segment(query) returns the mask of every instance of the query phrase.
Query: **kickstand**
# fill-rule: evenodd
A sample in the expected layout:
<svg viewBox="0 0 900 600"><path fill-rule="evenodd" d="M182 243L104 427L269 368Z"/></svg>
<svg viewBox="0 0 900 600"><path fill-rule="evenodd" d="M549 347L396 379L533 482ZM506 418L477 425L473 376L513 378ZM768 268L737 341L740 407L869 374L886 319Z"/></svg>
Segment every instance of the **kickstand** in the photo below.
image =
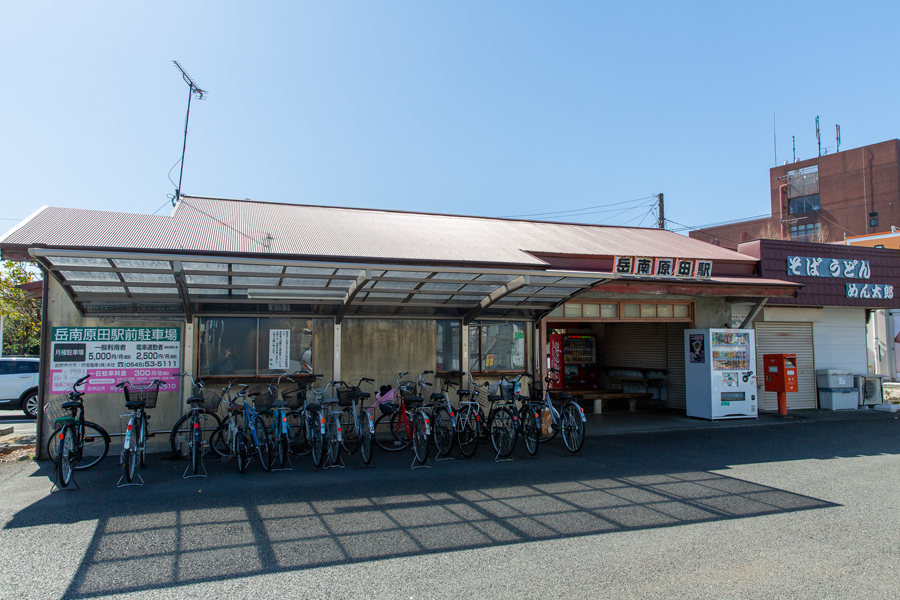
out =
<svg viewBox="0 0 900 600"><path fill-rule="evenodd" d="M201 460L200 466L203 472L195 474L188 475L188 471L191 469L190 464L187 466L183 475L183 479L196 478L204 478L208 476L208 474L206 470L204 461Z"/></svg>
<svg viewBox="0 0 900 600"><path fill-rule="evenodd" d="M411 464L411 469L426 468L432 468L430 464L428 464L427 460L426 462L421 464L417 464L417 459L414 454L412 463Z"/></svg>
<svg viewBox="0 0 900 600"><path fill-rule="evenodd" d="M58 471L55 480L51 486L50 493L54 493L54 491L60 492L61 491L80 491L80 487L77 483L74 478L74 472L70 483L75 485L74 489L70 487L61 487L58 485L59 479Z"/></svg>
<svg viewBox="0 0 900 600"><path fill-rule="evenodd" d="M345 464L343 460L343 456L339 454L338 459L338 463L328 464L322 468L326 470L334 468L338 468L342 469L345 468Z"/></svg>
<svg viewBox="0 0 900 600"><path fill-rule="evenodd" d="M124 475L120 477L117 483L116 487L119 488L134 486L143 486L144 482L140 474L141 473L136 473L137 477L140 481L133 480L131 483L127 482L123 484Z"/></svg>

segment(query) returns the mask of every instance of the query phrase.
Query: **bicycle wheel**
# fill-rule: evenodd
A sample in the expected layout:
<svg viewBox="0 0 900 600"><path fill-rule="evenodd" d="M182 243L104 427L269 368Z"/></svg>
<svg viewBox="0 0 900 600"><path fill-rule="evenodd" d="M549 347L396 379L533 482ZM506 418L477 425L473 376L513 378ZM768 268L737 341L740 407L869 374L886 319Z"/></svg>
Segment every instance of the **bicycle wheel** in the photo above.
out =
<svg viewBox="0 0 900 600"><path fill-rule="evenodd" d="M522 434L526 449L529 455L535 455L538 449L540 433L540 427L538 423L537 409L527 405L521 407L519 414L520 424L522 430Z"/></svg>
<svg viewBox="0 0 900 600"><path fill-rule="evenodd" d="M364 464L368 465L371 461L372 455L373 431L371 420L367 411L362 411L359 417L359 423L357 428L359 432L359 447L361 458Z"/></svg>
<svg viewBox="0 0 900 600"><path fill-rule="evenodd" d="M193 415L189 420L190 439L189 446L189 451L192 474L196 475L200 469L202 458L202 429L201 420L198 415Z"/></svg>
<svg viewBox="0 0 900 600"><path fill-rule="evenodd" d="M294 434L290 442L291 451L295 454L301 456L309 455L311 451L306 432L306 418L304 410L291 412L289 419Z"/></svg>
<svg viewBox="0 0 900 600"><path fill-rule="evenodd" d="M189 420L193 411L190 411L181 417L173 427L170 433L170 445L174 455L183 460L190 459L190 440L191 431L189 425ZM208 417L212 421L208 422L201 421L204 431L211 431L210 440L210 446L223 458L231 457L231 450L226 443L224 435L220 440L216 441L216 432L222 427L223 423L215 413L203 412L204 417Z"/></svg>
<svg viewBox="0 0 900 600"><path fill-rule="evenodd" d="M336 465L339 459L341 444L339 433L340 421L340 417L334 414L329 414L326 430L326 444L329 463L332 465Z"/></svg>
<svg viewBox="0 0 900 600"><path fill-rule="evenodd" d="M350 455L354 454L359 446L360 440L360 436L353 413L353 408L347 407L342 411L341 418L342 437L341 441L341 445L346 454Z"/></svg>
<svg viewBox="0 0 900 600"><path fill-rule="evenodd" d="M129 447L123 448L122 459L123 474L127 482L130 483L133 481L138 459L138 451L137 446L140 438L140 418L133 419L129 425L131 427Z"/></svg>
<svg viewBox="0 0 900 600"><path fill-rule="evenodd" d="M478 447L480 432L480 421L477 410L469 406L457 411L456 434L456 439L462 455L466 457L470 457L474 455Z"/></svg>
<svg viewBox="0 0 900 600"><path fill-rule="evenodd" d="M577 453L582 448L584 441L584 424L580 407L574 402L568 402L563 407L561 413L561 424L563 439L568 450L573 453Z"/></svg>
<svg viewBox="0 0 900 600"><path fill-rule="evenodd" d="M249 461L248 449L244 434L242 431L238 431L235 438L235 450L234 450L237 460L239 473L243 473L246 471Z"/></svg>
<svg viewBox="0 0 900 600"><path fill-rule="evenodd" d="M537 406L535 411L539 414L538 423L540 430L540 434L539 443L545 443L554 439L558 433L559 429L558 424L553 422L551 408L549 404L545 403Z"/></svg>
<svg viewBox="0 0 900 600"><path fill-rule="evenodd" d="M433 435L438 456L443 456L447 455L452 451L454 443L454 428L450 413L444 406L438 406L433 413Z"/></svg>
<svg viewBox="0 0 900 600"><path fill-rule="evenodd" d="M93 467L106 457L109 451L110 439L109 434L100 425L90 422L85 422L83 432L83 444L80 459L76 465L74 466L75 470L84 470Z"/></svg>
<svg viewBox="0 0 900 600"><path fill-rule="evenodd" d="M322 466L324 459L324 437L322 431L321 417L319 415L318 411L313 411L308 414L307 433L310 449L310 453L315 467L318 468Z"/></svg>
<svg viewBox="0 0 900 600"><path fill-rule="evenodd" d="M507 407L502 407L495 411L490 420L490 438L495 451L498 457L503 458L508 457L513 451L515 446L517 435L517 418Z"/></svg>
<svg viewBox="0 0 900 600"><path fill-rule="evenodd" d="M261 417L258 415L254 421L254 425L256 434L256 449L264 471L270 472L272 464L272 448L266 425Z"/></svg>
<svg viewBox="0 0 900 600"><path fill-rule="evenodd" d="M426 417L422 410L418 410L413 414L412 441L416 460L419 464L423 464L428 460L429 446L428 434L426 427Z"/></svg>
<svg viewBox="0 0 900 600"><path fill-rule="evenodd" d="M142 417L140 420L140 435L138 438L139 463L142 468L146 468L147 464L146 453L146 442L148 434L148 424L147 417Z"/></svg>
<svg viewBox="0 0 900 600"><path fill-rule="evenodd" d="M57 450L56 467L58 475L58 483L61 488L67 487L72 479L74 468L73 462L76 456L75 447L75 436L74 425L68 424L63 426L58 437L57 444Z"/></svg>
<svg viewBox="0 0 900 600"><path fill-rule="evenodd" d="M290 445L289 441L285 435L282 432L275 443L276 452L276 456L279 468L283 468L286 466L290 449Z"/></svg>
<svg viewBox="0 0 900 600"><path fill-rule="evenodd" d="M407 411L407 420L402 419L399 411L389 414L382 414L376 421L374 425L374 441L381 449L391 452L403 450L411 444L411 439L407 431L407 423L411 423L412 415Z"/></svg>

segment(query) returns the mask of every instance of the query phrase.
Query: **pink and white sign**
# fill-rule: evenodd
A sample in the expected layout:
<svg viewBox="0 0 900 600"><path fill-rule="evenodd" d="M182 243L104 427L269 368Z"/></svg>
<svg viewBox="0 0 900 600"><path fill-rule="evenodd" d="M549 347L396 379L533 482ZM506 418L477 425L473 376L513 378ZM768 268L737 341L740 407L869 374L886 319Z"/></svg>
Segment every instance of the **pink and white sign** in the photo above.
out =
<svg viewBox="0 0 900 600"><path fill-rule="evenodd" d="M180 328L171 327L105 328L101 327L85 328L53 327L51 334L51 393L64 393L70 390L75 381L86 375L92 376L83 387L84 393L117 393L116 385L126 379L132 383L150 382L157 378L166 383L159 390L176 391L180 388L181 355Z"/></svg>

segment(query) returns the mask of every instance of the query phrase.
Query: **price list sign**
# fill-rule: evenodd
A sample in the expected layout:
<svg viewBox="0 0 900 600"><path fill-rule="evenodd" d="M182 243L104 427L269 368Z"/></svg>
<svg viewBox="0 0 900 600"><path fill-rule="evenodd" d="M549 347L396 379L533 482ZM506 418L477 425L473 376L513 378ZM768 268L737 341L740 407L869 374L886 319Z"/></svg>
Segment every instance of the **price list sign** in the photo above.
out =
<svg viewBox="0 0 900 600"><path fill-rule="evenodd" d="M63 393L71 389L72 384L85 375L91 376L84 388L85 393L117 393L115 385L125 379L133 383L149 382L158 378L165 383L159 390L179 390L181 351L181 329L176 327L53 327L51 333L51 393Z"/></svg>

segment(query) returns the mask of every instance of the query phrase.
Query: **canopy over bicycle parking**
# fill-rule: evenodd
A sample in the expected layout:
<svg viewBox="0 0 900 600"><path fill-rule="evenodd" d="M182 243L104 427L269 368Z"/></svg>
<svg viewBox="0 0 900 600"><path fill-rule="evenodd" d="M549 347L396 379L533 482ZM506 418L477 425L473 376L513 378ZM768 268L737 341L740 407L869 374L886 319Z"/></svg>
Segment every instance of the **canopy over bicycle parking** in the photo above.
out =
<svg viewBox="0 0 900 600"><path fill-rule="evenodd" d="M536 320L571 297L616 280L618 291L641 283L678 289L681 293L746 297L792 296L796 285L754 277L755 259L663 230L554 223L183 197L169 217L49 207L42 208L0 241L4 258L37 260L62 286L82 315L185 316L228 313L233 315L284 312L335 318L460 319L467 323L477 318ZM613 261L620 256L712 261L712 271L704 278L663 278L615 273Z"/></svg>

